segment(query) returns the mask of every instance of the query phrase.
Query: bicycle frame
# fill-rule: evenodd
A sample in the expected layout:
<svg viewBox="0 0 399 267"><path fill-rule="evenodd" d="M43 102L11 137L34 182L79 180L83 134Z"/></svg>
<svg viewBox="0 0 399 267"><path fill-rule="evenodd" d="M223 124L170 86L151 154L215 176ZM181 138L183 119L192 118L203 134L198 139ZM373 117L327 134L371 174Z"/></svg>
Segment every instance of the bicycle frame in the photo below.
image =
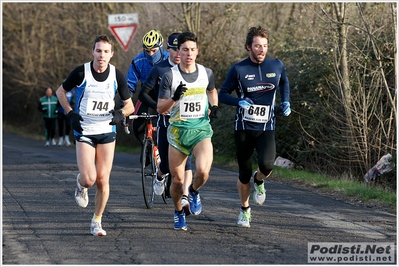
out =
<svg viewBox="0 0 399 267"><path fill-rule="evenodd" d="M157 131L157 127L153 126L152 119L157 117L157 114L148 114L144 113L140 115L130 115L129 118L132 119L144 118L146 121L145 133L144 138L142 144L141 156L142 176L142 181L143 193L146 206L150 209L152 207L155 196L153 189L153 183L155 179L157 179L159 159L159 153L157 153L156 140L154 137L154 132ZM167 204L165 192L162 195L163 203Z"/></svg>
<svg viewBox="0 0 399 267"><path fill-rule="evenodd" d="M153 145L153 151L154 151L153 155L157 166L158 166L160 162L160 158L157 146L156 145L156 140L153 136L153 133L157 131L157 127L153 126L152 122L150 117L146 117L147 121L146 122L146 130L143 142L143 144L146 139L150 139Z"/></svg>
<svg viewBox="0 0 399 267"><path fill-rule="evenodd" d="M149 138L152 139L155 144L155 139L153 137L153 131L154 133L157 129L157 127L153 126L152 122L151 121L150 119L149 121L147 121L146 127L146 131L145 138Z"/></svg>

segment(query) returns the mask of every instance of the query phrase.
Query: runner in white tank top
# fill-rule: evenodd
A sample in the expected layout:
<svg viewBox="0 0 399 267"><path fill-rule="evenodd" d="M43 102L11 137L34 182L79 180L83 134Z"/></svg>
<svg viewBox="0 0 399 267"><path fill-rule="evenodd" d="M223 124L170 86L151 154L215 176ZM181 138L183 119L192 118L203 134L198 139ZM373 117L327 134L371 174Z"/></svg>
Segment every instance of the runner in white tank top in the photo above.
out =
<svg viewBox="0 0 399 267"><path fill-rule="evenodd" d="M114 53L112 40L107 35L100 35L95 38L92 52L93 60L74 69L56 91L60 103L65 111L73 129L76 142L76 153L79 172L77 178L75 193L75 200L79 206L85 208L89 203L88 189L95 184L97 188L94 213L90 227L91 235L102 236L108 234L102 228L102 215L105 209L109 196L110 188L109 181L114 157L116 133L116 125L125 117L134 112L134 108L125 78L122 72L109 63ZM76 87L76 104L74 111L67 100L66 93ZM118 92L125 106L121 109L114 110L114 99Z"/></svg>

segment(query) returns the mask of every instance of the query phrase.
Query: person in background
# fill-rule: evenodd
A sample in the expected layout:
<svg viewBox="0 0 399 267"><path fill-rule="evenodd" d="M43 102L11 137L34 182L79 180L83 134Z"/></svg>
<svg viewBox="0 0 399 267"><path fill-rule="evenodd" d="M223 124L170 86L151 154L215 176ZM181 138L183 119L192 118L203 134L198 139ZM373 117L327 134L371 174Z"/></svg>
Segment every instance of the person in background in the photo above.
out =
<svg viewBox="0 0 399 267"><path fill-rule="evenodd" d="M197 37L193 32L183 32L178 37L178 47L180 58L180 63L172 68L163 75L160 85L157 107L158 113L163 114L170 111L170 124L167 129L167 136L169 144L169 168L173 180L170 190L175 209L174 214L174 230L188 230L182 205L182 201L185 167L188 157L191 153L195 159L195 172L193 176L193 181L189 188L189 209L191 214L198 215L203 211L199 191L207 182L213 159L213 146L211 140L213 133L209 118L216 118L220 116L218 108L218 94L216 89L212 70L195 62L198 54Z"/></svg>
<svg viewBox="0 0 399 267"><path fill-rule="evenodd" d="M55 136L57 119L58 115L58 101L57 97L53 94L53 90L51 86L48 86L45 91L45 96L41 97L39 100L38 110L40 111L44 122L45 128L45 135L46 141L45 145L47 148L50 144L54 146L56 145Z"/></svg>
<svg viewBox="0 0 399 267"><path fill-rule="evenodd" d="M70 144L71 146L69 134L70 135L71 126L69 122L66 117L65 111L61 105L59 105L58 112L58 121L59 139L58 146L61 146L65 144L66 146L70 146ZM67 92L66 91L66 96L69 103L72 108L74 108L74 91L72 90Z"/></svg>
<svg viewBox="0 0 399 267"><path fill-rule="evenodd" d="M133 58L129 67L126 78L131 97L135 94L139 81L143 84L146 80L153 66L168 58L169 54L164 48L163 43L164 40L162 35L157 29L153 29L144 34L142 41L142 45L143 51ZM146 119L139 118L132 121L132 129L134 135L142 144L144 137ZM135 114L140 114L144 113L151 114L157 114L156 110L155 110L138 100L135 106ZM157 95L151 94L152 99L156 99ZM156 121L154 118L153 124L156 126Z"/></svg>
<svg viewBox="0 0 399 267"><path fill-rule="evenodd" d="M230 69L219 93L219 102L229 105L236 106L236 112L234 124L234 135L236 154L239 170L239 176L237 182L237 188L241 203L240 212L238 218L237 225L241 227L249 227L252 219L249 201L250 195L250 181L252 177L254 184L253 200L257 205L262 205L266 198L266 191L263 180L271 175L276 155L275 130L276 125L275 104L277 87L280 91L281 101L280 109L285 116L289 116L291 112L290 105L290 88L284 64L278 59L266 58L269 44L269 33L264 27L250 27L246 37L245 48L250 54L247 58L233 65ZM258 152L258 168L252 175L252 156L254 149ZM238 97L231 95L234 90Z"/></svg>
<svg viewBox="0 0 399 267"><path fill-rule="evenodd" d="M180 56L177 47L177 39L180 33L173 33L168 37L167 50L169 54L169 58L155 65L151 70L145 82L139 92L138 99L144 104L155 110L157 109L157 103L159 90L159 86L162 76L174 66L180 63ZM169 125L169 119L170 115L168 110L165 114L159 114L157 121L157 140L158 148L161 160L159 167L158 179L154 179L154 191L157 195L161 195L166 190L166 196L170 198L170 183L172 179L170 176L166 184L166 189L164 187L165 183L164 179L164 175L170 172L169 169L169 161L168 157L169 145L167 138L167 129ZM189 215L188 188L192 181L192 168L191 166L192 156L190 155L187 160L185 170L185 174L183 190L182 205L187 215Z"/></svg>
<svg viewBox="0 0 399 267"><path fill-rule="evenodd" d="M93 236L103 236L107 234L102 227L102 216L109 198L110 190L109 181L114 158L116 137L116 126L125 117L134 112L134 106L129 92L124 74L109 62L114 54L113 42L107 35L99 35L95 37L92 49L93 60L75 68L57 90L57 94L59 101L66 113L74 132L74 136L76 143L76 155L79 172L76 179L75 200L80 207L87 207L89 200L88 191L95 183L97 188L95 196L95 210L91 222L90 231ZM76 97L76 104L73 110L67 98L67 92L71 91L75 87ZM115 110L115 97L118 93L124 104L123 108Z"/></svg>

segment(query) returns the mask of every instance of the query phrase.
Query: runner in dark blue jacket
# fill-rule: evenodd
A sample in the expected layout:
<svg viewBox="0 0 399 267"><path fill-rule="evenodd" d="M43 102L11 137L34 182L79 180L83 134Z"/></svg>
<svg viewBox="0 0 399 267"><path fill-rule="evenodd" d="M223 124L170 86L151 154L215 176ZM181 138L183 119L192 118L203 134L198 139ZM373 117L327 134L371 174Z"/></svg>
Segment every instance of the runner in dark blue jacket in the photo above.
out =
<svg viewBox="0 0 399 267"><path fill-rule="evenodd" d="M237 224L241 227L250 227L251 211L249 203L251 173L252 175L252 155L255 148L258 154L258 169L253 173L254 181L253 199L256 204L262 205L266 198L266 192L263 180L271 174L276 156L275 131L276 122L275 107L277 87L280 91L281 99L280 109L286 117L291 113L289 100L290 94L289 82L286 73L284 64L279 60L266 58L268 47L268 31L260 26L250 28L246 38L245 48L249 53L249 57L244 60L233 65L230 69L219 93L219 102L229 105L237 106L234 124L234 135L239 174L237 185L241 202L241 208ZM231 95L234 90L238 97Z"/></svg>

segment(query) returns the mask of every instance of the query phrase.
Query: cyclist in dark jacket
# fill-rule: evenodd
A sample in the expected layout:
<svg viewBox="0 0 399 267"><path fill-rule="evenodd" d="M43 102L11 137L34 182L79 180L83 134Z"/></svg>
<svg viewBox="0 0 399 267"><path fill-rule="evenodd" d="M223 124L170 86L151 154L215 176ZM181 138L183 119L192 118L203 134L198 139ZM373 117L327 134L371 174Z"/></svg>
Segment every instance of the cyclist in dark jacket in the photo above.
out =
<svg viewBox="0 0 399 267"><path fill-rule="evenodd" d="M163 43L163 36L159 31L152 29L143 36L142 43L143 51L133 58L126 76L126 78L131 97L135 94L139 81L143 84L146 80L153 66L168 58L169 54L168 52L164 50ZM144 136L145 119L135 119L132 123L132 128L134 136L142 143ZM141 114L144 112L148 114L157 114L156 110L140 101L137 101L135 107L135 114ZM156 99L157 95L151 94L152 99ZM156 123L154 120L154 126Z"/></svg>

